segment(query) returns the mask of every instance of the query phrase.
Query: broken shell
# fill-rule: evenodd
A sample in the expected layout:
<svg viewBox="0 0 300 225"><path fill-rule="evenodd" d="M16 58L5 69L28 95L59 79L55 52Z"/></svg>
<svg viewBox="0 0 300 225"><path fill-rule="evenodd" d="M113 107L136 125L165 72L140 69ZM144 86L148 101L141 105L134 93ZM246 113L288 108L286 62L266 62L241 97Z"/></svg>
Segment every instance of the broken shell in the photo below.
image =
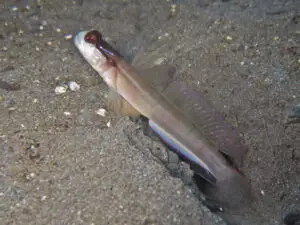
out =
<svg viewBox="0 0 300 225"><path fill-rule="evenodd" d="M80 85L73 81L69 81L67 84L70 90L73 91L78 91L80 89Z"/></svg>
<svg viewBox="0 0 300 225"><path fill-rule="evenodd" d="M108 126L106 127L111 127L111 121L108 121L106 125Z"/></svg>
<svg viewBox="0 0 300 225"><path fill-rule="evenodd" d="M107 115L107 111L103 108L101 108L97 110L96 109L95 113L103 117L105 117Z"/></svg>
<svg viewBox="0 0 300 225"><path fill-rule="evenodd" d="M69 34L65 35L65 40L69 40L72 39L73 35L72 37L72 34Z"/></svg>
<svg viewBox="0 0 300 225"><path fill-rule="evenodd" d="M159 58L154 61L154 65L158 65L162 64L165 60L165 59L166 58L162 57L160 58Z"/></svg>
<svg viewBox="0 0 300 225"><path fill-rule="evenodd" d="M59 94L63 94L67 91L67 87L65 86L58 86L55 88L55 92L58 96Z"/></svg>
<svg viewBox="0 0 300 225"><path fill-rule="evenodd" d="M226 36L226 40L231 41L233 38L230 36Z"/></svg>
<svg viewBox="0 0 300 225"><path fill-rule="evenodd" d="M66 116L70 116L71 114L71 112L65 111L64 114Z"/></svg>

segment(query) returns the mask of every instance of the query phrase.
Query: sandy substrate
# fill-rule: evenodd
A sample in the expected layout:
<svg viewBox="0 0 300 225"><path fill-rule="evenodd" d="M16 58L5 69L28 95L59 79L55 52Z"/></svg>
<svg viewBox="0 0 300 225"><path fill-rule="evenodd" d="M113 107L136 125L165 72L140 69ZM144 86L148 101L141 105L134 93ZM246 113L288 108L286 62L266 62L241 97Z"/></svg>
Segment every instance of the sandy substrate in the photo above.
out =
<svg viewBox="0 0 300 225"><path fill-rule="evenodd" d="M10 83L20 85L20 90L5 90L5 84L0 91L0 214L1 224L145 224L195 224L207 225L224 224L219 217L207 210L195 194L194 187L182 178L171 177L168 171L153 155L153 150L165 148L144 135L139 125L126 118L110 118L97 115L95 111L105 106L108 90L106 86L79 54L70 38L80 30L97 29L118 49L129 58L138 53L153 54L155 60L162 57L177 68L176 76L204 95L226 119L233 126L241 133L250 150L242 170L249 179L259 200L250 212L237 213L238 224L253 225L280 225L285 214L300 209L300 124L286 125L286 113L300 101L300 4L299 0L273 1L269 0L193 1L177 1L174 13L170 12L172 1L150 1L122 0L20 1L0 1L0 64L1 80ZM70 81L75 81L81 86L79 91L68 90L58 96L54 89Z"/></svg>

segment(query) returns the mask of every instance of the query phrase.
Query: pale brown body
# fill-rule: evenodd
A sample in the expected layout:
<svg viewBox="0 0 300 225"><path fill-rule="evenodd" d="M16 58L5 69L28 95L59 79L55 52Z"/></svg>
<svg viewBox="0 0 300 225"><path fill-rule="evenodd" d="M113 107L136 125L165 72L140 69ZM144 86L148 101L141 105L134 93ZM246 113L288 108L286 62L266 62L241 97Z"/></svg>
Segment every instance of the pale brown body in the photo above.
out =
<svg viewBox="0 0 300 225"><path fill-rule="evenodd" d="M168 98L163 93L165 89L160 93L136 71L133 67L128 64L120 57L115 54L111 54L109 45L101 39L100 40L104 47L101 51L94 46L84 42L82 37L87 33L83 31L77 35L76 43L84 56L110 87L114 93L111 100L116 99L115 103L111 104L109 108L114 108L119 114L132 115L136 116L141 114L149 119L150 123L156 127L167 140L172 140L173 144L188 158L192 165L195 164L203 168L216 179L211 190L210 196L219 201L233 207L240 207L249 200L250 194L250 189L246 180L228 164L224 157L220 154L213 140L211 143L207 138L189 117L175 104L176 100ZM227 138L229 145L228 152L239 161L241 157L244 153L244 149L234 148L234 142L230 142L231 137L229 134ZM212 133L220 127L222 131L227 131L223 123L215 124L210 122L213 128L208 130ZM206 106L201 114L210 117L210 121L216 118L211 116L205 112ZM194 170L197 174L202 175L201 172ZM219 138L223 134L216 133Z"/></svg>
<svg viewBox="0 0 300 225"><path fill-rule="evenodd" d="M151 120L178 142L178 146L191 152L201 159L201 164L205 166L218 180L226 179L231 173L232 169L227 164L215 147L210 144L206 139L201 137L201 133L196 128L175 106L171 104L158 93L155 89L148 84L135 72L134 68L129 65L121 59L117 57L113 57L113 59L116 63L118 67L113 67L109 69L110 76L113 76L109 85L115 90L139 112L144 116Z"/></svg>

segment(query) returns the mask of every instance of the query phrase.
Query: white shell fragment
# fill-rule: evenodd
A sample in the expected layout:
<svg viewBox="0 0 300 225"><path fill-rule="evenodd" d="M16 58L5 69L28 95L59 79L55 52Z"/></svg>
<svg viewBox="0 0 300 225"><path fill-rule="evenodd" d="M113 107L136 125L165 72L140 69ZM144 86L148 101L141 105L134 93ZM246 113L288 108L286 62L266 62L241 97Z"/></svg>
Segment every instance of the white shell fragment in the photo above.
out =
<svg viewBox="0 0 300 225"><path fill-rule="evenodd" d="M55 92L58 96L59 94L63 94L67 91L67 87L65 86L58 86L55 88Z"/></svg>
<svg viewBox="0 0 300 225"><path fill-rule="evenodd" d="M80 89L80 85L74 81L69 81L67 84L70 90L73 91L78 91Z"/></svg>
<svg viewBox="0 0 300 225"><path fill-rule="evenodd" d="M72 34L69 34L65 35L65 40L69 40L72 39L73 35L72 37Z"/></svg>
<svg viewBox="0 0 300 225"><path fill-rule="evenodd" d="M234 39L230 36L226 36L226 40L230 41Z"/></svg>
<svg viewBox="0 0 300 225"><path fill-rule="evenodd" d="M95 111L96 114L101 116L104 117L107 115L107 111L103 108L101 108Z"/></svg>
<svg viewBox="0 0 300 225"><path fill-rule="evenodd" d="M165 60L165 58L163 57L156 59L154 63L154 65L161 65Z"/></svg>
<svg viewBox="0 0 300 225"><path fill-rule="evenodd" d="M71 112L65 111L64 114L66 116L70 116L71 114Z"/></svg>
<svg viewBox="0 0 300 225"><path fill-rule="evenodd" d="M108 121L106 125L108 126L106 127L111 127L111 121Z"/></svg>
<svg viewBox="0 0 300 225"><path fill-rule="evenodd" d="M18 11L18 7L16 6L12 6L11 9L13 11Z"/></svg>

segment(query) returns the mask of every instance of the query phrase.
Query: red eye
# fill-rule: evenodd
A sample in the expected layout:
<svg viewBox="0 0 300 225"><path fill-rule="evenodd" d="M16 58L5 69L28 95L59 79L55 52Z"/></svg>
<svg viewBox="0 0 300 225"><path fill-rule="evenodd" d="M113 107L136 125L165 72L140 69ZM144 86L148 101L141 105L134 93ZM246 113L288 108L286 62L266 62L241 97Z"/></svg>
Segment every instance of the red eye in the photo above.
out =
<svg viewBox="0 0 300 225"><path fill-rule="evenodd" d="M89 32L91 33L87 33L85 37L84 36L85 41L92 44L96 44L97 42L97 35L95 33Z"/></svg>

